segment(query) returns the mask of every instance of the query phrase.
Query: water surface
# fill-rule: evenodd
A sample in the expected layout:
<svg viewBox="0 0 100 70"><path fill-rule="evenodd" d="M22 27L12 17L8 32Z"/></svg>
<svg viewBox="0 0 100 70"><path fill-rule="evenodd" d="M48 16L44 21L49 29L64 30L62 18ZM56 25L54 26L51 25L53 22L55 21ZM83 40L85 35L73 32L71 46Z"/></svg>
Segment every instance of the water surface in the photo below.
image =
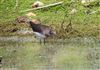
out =
<svg viewBox="0 0 100 70"><path fill-rule="evenodd" d="M74 38L62 40L63 39L51 40L44 44L40 44L39 41L32 36L10 36L8 37L0 37L0 56L2 56L2 60L1 69L21 70L100 70L100 40L92 37L84 38Z"/></svg>

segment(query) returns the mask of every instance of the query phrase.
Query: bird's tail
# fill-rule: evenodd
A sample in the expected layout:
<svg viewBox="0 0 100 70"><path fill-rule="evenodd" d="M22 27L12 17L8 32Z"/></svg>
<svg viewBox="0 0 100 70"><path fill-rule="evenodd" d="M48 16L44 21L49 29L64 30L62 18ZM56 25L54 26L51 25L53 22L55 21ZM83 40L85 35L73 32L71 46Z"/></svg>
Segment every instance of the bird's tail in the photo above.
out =
<svg viewBox="0 0 100 70"><path fill-rule="evenodd" d="M56 31L52 30L50 32L51 35L56 35Z"/></svg>

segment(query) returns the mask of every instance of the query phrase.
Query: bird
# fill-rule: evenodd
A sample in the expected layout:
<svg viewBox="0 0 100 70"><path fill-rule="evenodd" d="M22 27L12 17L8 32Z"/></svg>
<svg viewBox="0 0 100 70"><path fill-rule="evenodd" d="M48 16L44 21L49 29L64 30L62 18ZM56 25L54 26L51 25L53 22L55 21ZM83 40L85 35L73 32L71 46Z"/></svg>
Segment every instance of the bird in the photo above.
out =
<svg viewBox="0 0 100 70"><path fill-rule="evenodd" d="M44 43L46 42L45 39L49 38L47 37L52 37L56 35L56 31L54 31L54 29L50 26L45 25L41 23L40 19L30 19L24 16L21 16L19 17L15 20L19 23L25 23L29 24L29 25L32 29L33 30L33 34L35 34L35 38L40 39L40 43L42 43L42 39Z"/></svg>
<svg viewBox="0 0 100 70"><path fill-rule="evenodd" d="M54 31L52 27L45 25L41 23L36 20L30 20L26 23L29 23L31 28L32 28L33 32L34 33L36 38L41 40L40 41L41 44L43 39L43 43L47 42L44 40L49 37L51 37L55 35L56 35L56 31Z"/></svg>

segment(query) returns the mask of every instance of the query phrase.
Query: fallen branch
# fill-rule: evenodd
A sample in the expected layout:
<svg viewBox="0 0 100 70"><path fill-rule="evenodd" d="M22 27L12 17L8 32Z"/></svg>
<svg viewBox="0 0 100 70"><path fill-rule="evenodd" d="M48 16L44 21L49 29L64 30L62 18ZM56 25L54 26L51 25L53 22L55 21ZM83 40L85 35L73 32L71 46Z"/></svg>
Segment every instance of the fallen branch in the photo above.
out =
<svg viewBox="0 0 100 70"><path fill-rule="evenodd" d="M63 0L62 2L54 3L55 4L50 4L45 6L34 8L22 11L20 12L25 12L29 11L36 10L49 7L59 5L63 3Z"/></svg>

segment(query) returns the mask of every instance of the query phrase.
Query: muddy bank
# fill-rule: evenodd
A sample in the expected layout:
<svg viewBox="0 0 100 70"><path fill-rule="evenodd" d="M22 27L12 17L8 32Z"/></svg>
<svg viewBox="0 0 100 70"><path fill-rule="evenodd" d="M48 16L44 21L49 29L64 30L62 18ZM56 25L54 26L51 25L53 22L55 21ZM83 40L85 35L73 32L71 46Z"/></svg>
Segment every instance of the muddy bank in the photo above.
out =
<svg viewBox="0 0 100 70"><path fill-rule="evenodd" d="M61 39L62 38L70 38L73 37L71 38L76 37L96 37L100 39L100 28L98 23L97 25L91 24L86 25L82 24L77 24L63 23L64 24L61 23L59 24L48 24L52 27L54 27L52 28L56 31L57 35L56 37ZM21 36L29 35L33 35L33 32L29 25L28 25L24 23L19 24L21 23L17 24L19 23L15 24L17 23L13 22L15 23L11 22L9 23L3 23L1 24L0 22L0 36L10 36L23 35Z"/></svg>

